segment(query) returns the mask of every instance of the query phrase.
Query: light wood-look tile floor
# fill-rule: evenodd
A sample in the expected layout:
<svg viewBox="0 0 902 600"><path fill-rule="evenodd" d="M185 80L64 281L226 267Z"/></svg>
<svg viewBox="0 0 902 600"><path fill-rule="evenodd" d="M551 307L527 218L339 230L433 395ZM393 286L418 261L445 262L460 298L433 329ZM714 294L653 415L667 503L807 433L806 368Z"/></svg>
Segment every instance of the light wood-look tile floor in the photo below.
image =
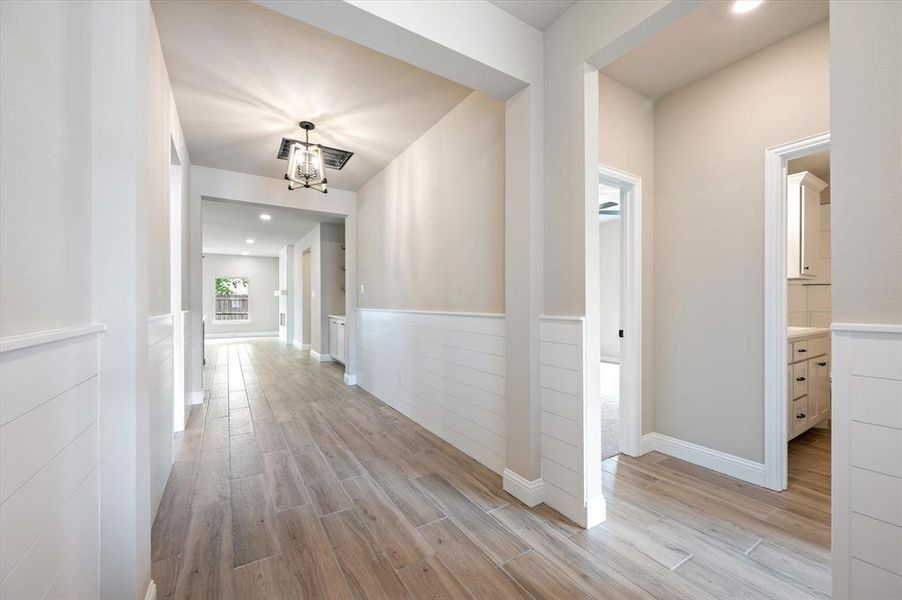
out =
<svg viewBox="0 0 902 600"><path fill-rule="evenodd" d="M546 507L526 508L501 490L501 478L360 389L343 385L341 368L312 361L307 353L266 338L207 343L206 402L192 411L187 430L176 442L176 459L152 532L153 575L160 598L478 598L825 598L829 596L829 440L816 431L791 444L792 489L779 495L654 452L640 458L615 457L604 462L604 484L609 516L604 524L585 532Z"/></svg>

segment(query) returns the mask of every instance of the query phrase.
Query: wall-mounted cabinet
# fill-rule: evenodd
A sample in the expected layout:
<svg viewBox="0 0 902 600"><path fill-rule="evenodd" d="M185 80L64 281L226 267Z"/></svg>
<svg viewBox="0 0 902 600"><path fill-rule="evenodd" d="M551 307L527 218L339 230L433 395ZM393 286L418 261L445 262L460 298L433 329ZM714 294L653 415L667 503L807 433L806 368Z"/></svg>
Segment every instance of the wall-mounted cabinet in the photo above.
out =
<svg viewBox="0 0 902 600"><path fill-rule="evenodd" d="M821 192L828 187L826 183L808 171L787 176L787 275L789 279L813 279L817 277L819 250Z"/></svg>

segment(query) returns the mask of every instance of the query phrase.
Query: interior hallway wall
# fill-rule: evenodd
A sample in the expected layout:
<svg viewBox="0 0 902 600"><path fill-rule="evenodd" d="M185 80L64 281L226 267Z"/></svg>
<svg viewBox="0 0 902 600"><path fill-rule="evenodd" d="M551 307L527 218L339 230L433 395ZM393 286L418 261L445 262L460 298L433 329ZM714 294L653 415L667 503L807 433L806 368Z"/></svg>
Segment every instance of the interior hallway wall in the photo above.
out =
<svg viewBox="0 0 902 600"><path fill-rule="evenodd" d="M763 358L764 150L769 147L829 130L829 50L828 27L825 21L657 100L655 112L655 227L654 231L656 432L758 462L763 460L764 422Z"/></svg>
<svg viewBox="0 0 902 600"><path fill-rule="evenodd" d="M279 289L279 258L212 254L205 254L203 260L203 275L202 282L204 302L204 314L206 321L206 334L236 336L255 334L274 334L278 333L279 315L279 297L274 296L273 292ZM247 276L249 284L249 306L250 322L242 322L232 323L215 321L215 280L216 276Z"/></svg>
<svg viewBox="0 0 902 600"><path fill-rule="evenodd" d="M379 308L502 313L504 309L504 103L474 91L374 177L358 190L359 283L366 286L366 293L357 295L360 308Z"/></svg>
<svg viewBox="0 0 902 600"><path fill-rule="evenodd" d="M643 250L642 271L643 330L642 433L655 432L654 355L654 233L655 187L654 139L655 133L654 102L646 97L599 72L599 163L624 171L641 178L643 214L642 226Z"/></svg>
<svg viewBox="0 0 902 600"><path fill-rule="evenodd" d="M9 1L0 4L0 270L0 490L0 598L83 596L96 597L100 591L99 518L99 332L92 329L92 265L93 135L92 98L92 6L87 3L44 3ZM15 336L41 334L51 330L83 331L78 337L36 345L8 346Z"/></svg>

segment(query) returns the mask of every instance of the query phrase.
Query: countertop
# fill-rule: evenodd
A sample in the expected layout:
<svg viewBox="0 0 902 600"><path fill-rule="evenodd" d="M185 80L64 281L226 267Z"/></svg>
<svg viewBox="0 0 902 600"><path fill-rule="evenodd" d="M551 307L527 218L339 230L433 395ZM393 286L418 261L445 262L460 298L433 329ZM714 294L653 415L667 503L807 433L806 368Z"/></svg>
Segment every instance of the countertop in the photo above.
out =
<svg viewBox="0 0 902 600"><path fill-rule="evenodd" d="M787 327L787 339L790 341L809 338L824 335L829 335L831 329L827 328L807 327Z"/></svg>
<svg viewBox="0 0 902 600"><path fill-rule="evenodd" d="M345 320L345 315L328 315L328 318L331 318Z"/></svg>

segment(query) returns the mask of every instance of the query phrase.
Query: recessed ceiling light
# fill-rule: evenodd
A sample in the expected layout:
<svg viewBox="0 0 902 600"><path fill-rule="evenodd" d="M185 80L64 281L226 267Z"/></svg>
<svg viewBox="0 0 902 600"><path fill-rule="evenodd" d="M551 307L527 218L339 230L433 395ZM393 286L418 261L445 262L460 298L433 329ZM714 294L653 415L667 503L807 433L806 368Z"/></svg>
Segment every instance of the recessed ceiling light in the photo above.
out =
<svg viewBox="0 0 902 600"><path fill-rule="evenodd" d="M249 238L244 241L248 244L254 244L255 240L250 238Z"/></svg>
<svg viewBox="0 0 902 600"><path fill-rule="evenodd" d="M266 213L263 213L259 215L259 218L264 221L268 221L272 219L271 215Z"/></svg>
<svg viewBox="0 0 902 600"><path fill-rule="evenodd" d="M241 254L241 255L246 256L250 255L249 254L249 252L245 251L244 250Z"/></svg>
<svg viewBox="0 0 902 600"><path fill-rule="evenodd" d="M762 4L763 0L736 0L733 4L732 9L733 13L740 14L749 12L757 7Z"/></svg>

